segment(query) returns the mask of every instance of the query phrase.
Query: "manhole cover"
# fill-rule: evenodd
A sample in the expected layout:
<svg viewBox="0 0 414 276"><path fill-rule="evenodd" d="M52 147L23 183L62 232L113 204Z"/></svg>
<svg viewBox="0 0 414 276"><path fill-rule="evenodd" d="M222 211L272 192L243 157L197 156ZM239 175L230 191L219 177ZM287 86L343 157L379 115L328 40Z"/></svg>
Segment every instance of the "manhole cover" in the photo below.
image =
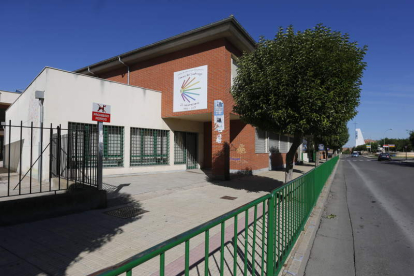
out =
<svg viewBox="0 0 414 276"><path fill-rule="evenodd" d="M221 198L221 199L232 200L238 199L236 198L238 197L224 196L222 197Z"/></svg>
<svg viewBox="0 0 414 276"><path fill-rule="evenodd" d="M130 218L132 218L147 212L149 211L147 211L135 206L128 206L124 207L109 211L105 212L108 215L116 217L125 219Z"/></svg>

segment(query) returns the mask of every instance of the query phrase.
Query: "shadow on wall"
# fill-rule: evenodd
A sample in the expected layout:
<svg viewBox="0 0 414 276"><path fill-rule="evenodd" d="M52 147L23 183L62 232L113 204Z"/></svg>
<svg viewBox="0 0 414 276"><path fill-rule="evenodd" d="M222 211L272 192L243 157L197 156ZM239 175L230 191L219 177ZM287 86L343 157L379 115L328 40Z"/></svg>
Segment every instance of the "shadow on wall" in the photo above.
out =
<svg viewBox="0 0 414 276"><path fill-rule="evenodd" d="M99 249L112 240L118 235L124 232L123 227L128 224L142 218L146 211L142 209L140 202L136 201L127 194L120 193L121 188L106 184L104 188L108 193L108 203L110 207L106 209L96 210L39 221L0 228L0 248L4 248L0 252L0 258L3 262L0 266L0 275L26 275L30 276L41 275L66 275L68 267L72 267L71 274L84 275L106 267L111 263L100 262L90 267L91 271L77 270L77 263L84 261L83 258L90 258L92 253L94 259L111 260L111 256L98 253ZM135 217L128 217L129 214L135 214ZM133 252L143 251L138 248ZM81 264L80 269L85 268Z"/></svg>
<svg viewBox="0 0 414 276"><path fill-rule="evenodd" d="M214 155L212 159L212 173L209 177L209 180L230 180L230 146L228 142L226 142L222 144L222 149L215 154Z"/></svg>
<svg viewBox="0 0 414 276"><path fill-rule="evenodd" d="M275 150L271 150L271 169L274 170L280 170L284 168L285 167L284 163L284 159L282 155L282 154Z"/></svg>

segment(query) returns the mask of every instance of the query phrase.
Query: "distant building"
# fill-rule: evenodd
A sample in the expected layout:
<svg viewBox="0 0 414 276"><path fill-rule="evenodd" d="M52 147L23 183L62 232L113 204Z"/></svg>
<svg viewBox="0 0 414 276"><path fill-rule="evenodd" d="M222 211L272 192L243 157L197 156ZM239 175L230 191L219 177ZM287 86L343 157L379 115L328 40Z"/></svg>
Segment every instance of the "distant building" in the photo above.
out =
<svg viewBox="0 0 414 276"><path fill-rule="evenodd" d="M15 102L17 98L22 94L20 93L0 90L0 122L5 122L6 115L6 111L9 106ZM4 130L2 126L0 129L0 160L3 160L3 154Z"/></svg>
<svg viewBox="0 0 414 276"><path fill-rule="evenodd" d="M359 129L356 129L355 133L355 137L356 141L355 146L356 147L360 145L365 145L365 143L362 133L361 129L357 128Z"/></svg>

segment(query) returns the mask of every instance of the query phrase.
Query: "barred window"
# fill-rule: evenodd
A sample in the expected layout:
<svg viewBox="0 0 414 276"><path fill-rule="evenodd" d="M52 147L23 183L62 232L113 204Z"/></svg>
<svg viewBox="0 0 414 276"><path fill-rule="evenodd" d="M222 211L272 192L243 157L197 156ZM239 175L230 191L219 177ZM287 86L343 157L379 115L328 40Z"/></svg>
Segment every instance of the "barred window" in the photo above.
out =
<svg viewBox="0 0 414 276"><path fill-rule="evenodd" d="M280 153L287 153L289 150L289 137L284 135L281 135L280 138L280 150L279 148Z"/></svg>
<svg viewBox="0 0 414 276"><path fill-rule="evenodd" d="M169 131L167 130L148 129L138 128L131 128L131 137L130 158L130 162L131 166L158 165L162 165L169 164Z"/></svg>
<svg viewBox="0 0 414 276"><path fill-rule="evenodd" d="M280 138L280 134L276 133L270 133L269 136L269 150L273 152L274 151L279 151L279 146L280 148L279 142Z"/></svg>
<svg viewBox="0 0 414 276"><path fill-rule="evenodd" d="M255 137L255 153L266 153L266 132L262 130L256 128Z"/></svg>
<svg viewBox="0 0 414 276"><path fill-rule="evenodd" d="M186 152L185 148L186 142L186 133L184 132L175 131L174 134L174 164L186 164Z"/></svg>
<svg viewBox="0 0 414 276"><path fill-rule="evenodd" d="M97 126L92 124L75 123L69 122L69 128L72 144L71 143L72 155L76 158L81 158L84 154L86 157L86 161L91 165L95 164L97 159L96 158L97 153L96 149L97 145ZM119 126L105 125L103 131L104 136L103 167L123 167L124 133L124 128Z"/></svg>
<svg viewBox="0 0 414 276"><path fill-rule="evenodd" d="M103 129L104 135L104 146L103 167L123 167L124 139L124 128L119 126L105 125Z"/></svg>

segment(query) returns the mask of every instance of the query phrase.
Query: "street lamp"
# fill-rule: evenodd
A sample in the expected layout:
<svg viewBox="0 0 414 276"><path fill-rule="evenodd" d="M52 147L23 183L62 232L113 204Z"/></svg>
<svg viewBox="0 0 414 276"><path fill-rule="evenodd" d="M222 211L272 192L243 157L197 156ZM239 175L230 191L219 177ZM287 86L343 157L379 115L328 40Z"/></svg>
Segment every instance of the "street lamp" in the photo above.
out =
<svg viewBox="0 0 414 276"><path fill-rule="evenodd" d="M385 144L385 133L388 131L393 129L390 129L392 128L388 129L384 132L384 137L383 148ZM385 150L385 149L384 148L384 150Z"/></svg>

